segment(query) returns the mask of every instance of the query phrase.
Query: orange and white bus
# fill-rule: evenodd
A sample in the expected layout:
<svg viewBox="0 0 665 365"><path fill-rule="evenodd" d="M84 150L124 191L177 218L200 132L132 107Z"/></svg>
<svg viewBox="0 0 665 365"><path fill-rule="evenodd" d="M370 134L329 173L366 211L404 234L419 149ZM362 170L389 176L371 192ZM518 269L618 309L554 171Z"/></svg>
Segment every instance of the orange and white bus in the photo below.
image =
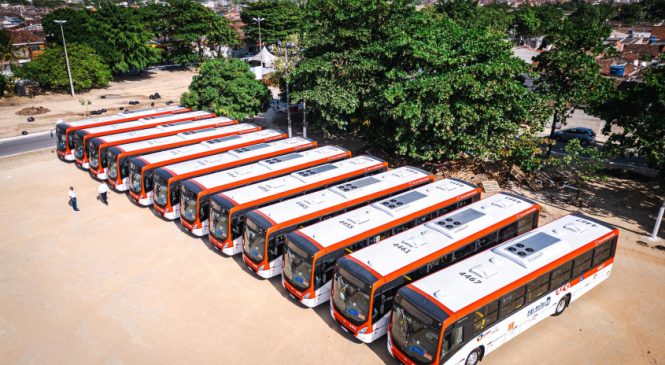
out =
<svg viewBox="0 0 665 365"><path fill-rule="evenodd" d="M497 194L406 231L339 259L335 265L330 305L331 315L343 328L361 341L369 343L386 334L395 293L400 287L443 268L533 229L537 227L540 208L538 204L525 198L508 194Z"/></svg>
<svg viewBox="0 0 665 365"><path fill-rule="evenodd" d="M93 138L88 140L86 146L86 153L89 165L89 173L94 177L101 179L106 179L106 149L112 146L168 136L192 130L197 130L203 128L209 128L237 124L237 121L222 117L218 118L211 118L215 115L207 112L198 111L194 112L182 113L189 117L194 116L198 120L188 120L165 124L156 127L99 137Z"/></svg>
<svg viewBox="0 0 665 365"><path fill-rule="evenodd" d="M106 160L108 164L108 183L118 191L124 191L128 190L129 178L129 160L133 157L175 147L193 144L212 139L258 131L262 127L247 123L229 125L222 127L199 129L159 138L124 144L113 146L106 148Z"/></svg>
<svg viewBox="0 0 665 365"><path fill-rule="evenodd" d="M202 236L208 234L210 195L215 193L245 185L250 181L254 182L272 178L290 173L301 169L315 166L323 163L345 159L351 157L351 153L346 149L336 146L324 146L315 149L273 157L250 165L229 170L225 170L185 180L182 182L180 204L181 211L180 218L181 224L195 236Z"/></svg>
<svg viewBox="0 0 665 365"><path fill-rule="evenodd" d="M182 181L190 178L255 162L263 159L317 147L317 142L305 138L295 137L267 143L262 143L244 147L219 154L165 166L154 170L153 177L153 205L156 212L166 219L174 220L180 217L180 190Z"/></svg>
<svg viewBox="0 0 665 365"><path fill-rule="evenodd" d="M216 194L211 198L210 217L210 229L209 238L214 247L221 250L225 255L233 255L241 253L242 235L246 213L252 210L319 190L340 183L386 171L388 163L375 157L365 155L302 170L291 174Z"/></svg>
<svg viewBox="0 0 665 365"><path fill-rule="evenodd" d="M179 114L166 114L158 116L138 119L138 120L128 122L111 124L97 127L81 129L73 132L73 140L75 161L78 166L84 169L88 169L89 165L85 146L90 138L100 137L105 136L155 127L165 124L181 122L191 120L204 119L209 117L207 115L203 118L199 115L191 113L183 113Z"/></svg>
<svg viewBox="0 0 665 365"><path fill-rule="evenodd" d="M65 161L74 161L74 157L73 132L80 129L89 128L110 124L127 122L147 117L156 116L164 114L172 114L191 111L191 109L180 106L167 106L161 108L147 109L131 111L126 110L125 112L107 116L86 119L67 122L61 122L56 125L55 131L57 139L56 149L58 157Z"/></svg>
<svg viewBox="0 0 665 365"><path fill-rule="evenodd" d="M153 201L152 196L152 175L154 169L171 164L224 152L229 150L246 146L258 143L264 143L281 139L286 138L286 134L273 130L269 129L240 135L235 135L208 140L200 143L148 154L132 158L129 163L129 193L131 198L140 205L147 206L152 205Z"/></svg>
<svg viewBox="0 0 665 365"><path fill-rule="evenodd" d="M433 174L414 167L407 166L398 168L382 173L336 185L332 187L251 211L246 214L242 246L243 259L250 268L263 278L269 278L280 274L282 269L282 259L283 247L287 233L300 228L332 217L350 210L399 193L433 181Z"/></svg>
<svg viewBox="0 0 665 365"><path fill-rule="evenodd" d="M609 277L614 261L619 230L604 222L577 213L564 217L401 288L396 294L387 346L393 356L405 364L462 364L475 365L488 354L537 323L551 316L558 316L574 301Z"/></svg>
<svg viewBox="0 0 665 365"><path fill-rule="evenodd" d="M287 234L284 250L282 274L282 284L292 297L308 307L314 307L329 300L333 269L337 259L432 219L472 203L480 199L480 188L467 182L453 179L443 179L357 209L349 211L332 219L326 220Z"/></svg>

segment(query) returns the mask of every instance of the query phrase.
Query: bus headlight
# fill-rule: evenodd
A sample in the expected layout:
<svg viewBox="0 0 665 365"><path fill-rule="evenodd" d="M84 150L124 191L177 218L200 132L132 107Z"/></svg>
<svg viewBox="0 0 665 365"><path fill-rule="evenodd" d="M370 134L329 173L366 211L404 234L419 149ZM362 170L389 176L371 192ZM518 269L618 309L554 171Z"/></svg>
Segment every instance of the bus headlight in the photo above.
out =
<svg viewBox="0 0 665 365"><path fill-rule="evenodd" d="M358 334L365 334L367 330L367 327L365 327L361 328L358 332Z"/></svg>

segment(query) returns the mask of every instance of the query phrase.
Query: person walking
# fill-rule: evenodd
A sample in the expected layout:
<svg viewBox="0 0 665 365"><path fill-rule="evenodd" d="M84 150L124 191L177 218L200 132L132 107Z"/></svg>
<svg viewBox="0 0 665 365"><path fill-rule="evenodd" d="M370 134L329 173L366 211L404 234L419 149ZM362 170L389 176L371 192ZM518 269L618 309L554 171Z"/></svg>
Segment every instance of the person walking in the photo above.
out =
<svg viewBox="0 0 665 365"><path fill-rule="evenodd" d="M108 205L108 191L109 191L106 183L102 182L98 187L98 200L99 200L106 205Z"/></svg>
<svg viewBox="0 0 665 365"><path fill-rule="evenodd" d="M74 211L79 211L78 207L77 206L77 197L75 192L73 186L70 186L69 189L68 193L69 197L69 203L72 207Z"/></svg>

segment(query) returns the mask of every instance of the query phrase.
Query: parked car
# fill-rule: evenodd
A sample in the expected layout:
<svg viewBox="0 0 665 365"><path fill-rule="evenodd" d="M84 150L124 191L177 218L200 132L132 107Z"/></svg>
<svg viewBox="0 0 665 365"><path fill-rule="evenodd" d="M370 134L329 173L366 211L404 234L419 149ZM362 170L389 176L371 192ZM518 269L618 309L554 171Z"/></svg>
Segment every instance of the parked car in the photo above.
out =
<svg viewBox="0 0 665 365"><path fill-rule="evenodd" d="M591 129L582 127L578 127L574 128L570 128L558 131L556 131L554 135L554 139L560 141L565 142L569 141L573 139L578 139L582 145L588 145L592 144L595 140L596 134Z"/></svg>

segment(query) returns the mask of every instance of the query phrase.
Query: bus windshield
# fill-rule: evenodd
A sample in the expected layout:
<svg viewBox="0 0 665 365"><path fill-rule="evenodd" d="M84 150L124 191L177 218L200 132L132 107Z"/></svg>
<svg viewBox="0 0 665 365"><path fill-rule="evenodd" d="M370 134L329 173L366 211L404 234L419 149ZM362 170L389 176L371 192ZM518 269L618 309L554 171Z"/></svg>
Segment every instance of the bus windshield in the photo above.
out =
<svg viewBox="0 0 665 365"><path fill-rule="evenodd" d="M141 183L142 179L141 172L141 168L135 164L131 162L130 161L129 167L130 173L129 177L130 185L130 189L135 193L141 193Z"/></svg>
<svg viewBox="0 0 665 365"><path fill-rule="evenodd" d="M181 207L180 205L181 212L181 217L190 222L194 222L196 215L197 209L196 202L197 204L196 198L196 194L188 189L186 188L181 188Z"/></svg>
<svg viewBox="0 0 665 365"><path fill-rule="evenodd" d="M223 241L227 239L228 235L228 226L229 218L228 220L229 211L223 207L222 207L217 204L213 203L210 212L210 234L216 239Z"/></svg>
<svg viewBox="0 0 665 365"><path fill-rule="evenodd" d="M154 191L154 195L153 199L156 204L162 207L166 206L167 202L168 194L168 188L167 181L158 174L156 172L153 176Z"/></svg>
<svg viewBox="0 0 665 365"><path fill-rule="evenodd" d="M56 127L57 147L57 149L61 151L65 151L66 149L66 136L65 138L66 129L61 127Z"/></svg>
<svg viewBox="0 0 665 365"><path fill-rule="evenodd" d="M107 153L108 175L108 177L115 180L117 177L117 159L113 152L110 150L108 150Z"/></svg>
<svg viewBox="0 0 665 365"><path fill-rule="evenodd" d="M304 251L298 247L287 238L285 245L283 265L284 265L284 275L287 281L301 290L307 289L310 285L310 281L312 270L312 258Z"/></svg>
<svg viewBox="0 0 665 365"><path fill-rule="evenodd" d="M368 318L370 303L370 286L349 274L344 268L340 268L334 277L333 286L333 303L339 312L344 314L350 322L359 325L365 322Z"/></svg>
<svg viewBox="0 0 665 365"><path fill-rule="evenodd" d="M87 153L90 166L94 169L98 168L99 164L98 151L97 145L92 141L90 141L89 140L87 149L88 149Z"/></svg>
<svg viewBox="0 0 665 365"><path fill-rule="evenodd" d="M75 147L75 157L79 159L82 159L84 154L84 149L85 147L83 143L83 131L78 131L73 134L73 143Z"/></svg>
<svg viewBox="0 0 665 365"><path fill-rule="evenodd" d="M393 306L391 329L391 337L396 346L402 351L407 353L410 357L423 362L431 362L434 358L437 350L439 339L440 329L435 324L438 322L427 314L417 309L404 299L403 299Z"/></svg>
<svg viewBox="0 0 665 365"><path fill-rule="evenodd" d="M245 238L243 246L246 255L253 261L258 263L262 261L264 257L265 245L265 239L266 231L250 219L248 218L246 221Z"/></svg>

